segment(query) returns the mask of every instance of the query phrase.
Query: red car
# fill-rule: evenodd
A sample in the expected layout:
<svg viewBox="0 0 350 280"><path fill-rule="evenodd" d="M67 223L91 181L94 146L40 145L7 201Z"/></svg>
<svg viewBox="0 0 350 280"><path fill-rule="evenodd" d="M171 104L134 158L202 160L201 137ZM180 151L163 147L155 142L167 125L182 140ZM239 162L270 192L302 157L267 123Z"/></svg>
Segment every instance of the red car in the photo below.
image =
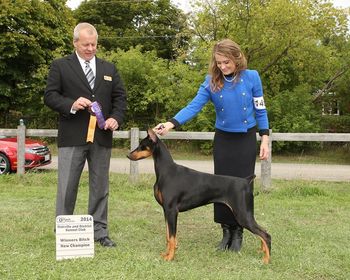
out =
<svg viewBox="0 0 350 280"><path fill-rule="evenodd" d="M51 163L51 153L49 149L43 142L37 140L29 139L25 139L25 169L29 169L37 167L46 165ZM17 169L17 137L4 137L0 139L0 175L3 174L16 171Z"/></svg>

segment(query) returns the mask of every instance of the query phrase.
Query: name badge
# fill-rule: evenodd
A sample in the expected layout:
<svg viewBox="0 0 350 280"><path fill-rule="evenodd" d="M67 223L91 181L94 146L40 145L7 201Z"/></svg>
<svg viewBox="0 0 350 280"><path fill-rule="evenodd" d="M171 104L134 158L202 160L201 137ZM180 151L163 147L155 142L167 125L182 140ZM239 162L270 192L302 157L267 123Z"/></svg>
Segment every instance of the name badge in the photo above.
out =
<svg viewBox="0 0 350 280"><path fill-rule="evenodd" d="M104 80L108 81L112 81L112 77L110 76L106 76L105 74L104 79Z"/></svg>
<svg viewBox="0 0 350 280"><path fill-rule="evenodd" d="M255 97L253 98L254 102L254 107L258 110L266 109L265 102L264 103L264 99L261 95L261 97Z"/></svg>

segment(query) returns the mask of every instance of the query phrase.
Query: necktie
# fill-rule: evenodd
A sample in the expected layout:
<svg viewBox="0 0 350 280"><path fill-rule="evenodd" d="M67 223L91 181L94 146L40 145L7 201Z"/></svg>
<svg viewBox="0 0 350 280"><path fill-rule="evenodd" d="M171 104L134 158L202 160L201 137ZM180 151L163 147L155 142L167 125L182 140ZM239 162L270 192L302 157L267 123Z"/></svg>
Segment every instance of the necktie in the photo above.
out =
<svg viewBox="0 0 350 280"><path fill-rule="evenodd" d="M92 90L94 88L94 84L95 78L94 74L90 66L89 61L85 61L85 75L89 84Z"/></svg>

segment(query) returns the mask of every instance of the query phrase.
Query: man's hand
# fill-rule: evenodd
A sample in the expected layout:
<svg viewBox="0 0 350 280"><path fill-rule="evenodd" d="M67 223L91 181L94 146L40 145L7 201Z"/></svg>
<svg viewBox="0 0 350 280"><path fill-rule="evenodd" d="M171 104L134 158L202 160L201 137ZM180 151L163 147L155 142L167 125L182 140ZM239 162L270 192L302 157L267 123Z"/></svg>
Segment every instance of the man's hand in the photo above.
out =
<svg viewBox="0 0 350 280"><path fill-rule="evenodd" d="M83 97L80 97L73 103L72 108L74 111L83 110L86 108L88 108L92 102L88 99Z"/></svg>
<svg viewBox="0 0 350 280"><path fill-rule="evenodd" d="M105 126L104 128L105 130L110 129L112 131L116 130L117 128L118 130L119 125L117 121L113 118L108 118L105 122Z"/></svg>

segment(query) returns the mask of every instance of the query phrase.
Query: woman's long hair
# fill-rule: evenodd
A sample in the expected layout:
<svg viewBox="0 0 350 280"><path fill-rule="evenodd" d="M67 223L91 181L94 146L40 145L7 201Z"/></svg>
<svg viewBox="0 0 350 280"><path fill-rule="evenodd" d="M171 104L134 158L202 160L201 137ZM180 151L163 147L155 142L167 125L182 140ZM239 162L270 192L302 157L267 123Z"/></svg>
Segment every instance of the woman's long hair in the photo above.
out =
<svg viewBox="0 0 350 280"><path fill-rule="evenodd" d="M233 41L229 39L225 39L216 43L213 48L211 59L209 67L209 73L213 77L211 78L210 87L213 92L218 91L223 87L224 83L224 79L223 74L216 64L215 53L226 57L230 59L234 62L236 66L236 70L234 74L237 78L232 82L239 81L240 71L247 69L247 61L244 54L241 50L239 45Z"/></svg>

